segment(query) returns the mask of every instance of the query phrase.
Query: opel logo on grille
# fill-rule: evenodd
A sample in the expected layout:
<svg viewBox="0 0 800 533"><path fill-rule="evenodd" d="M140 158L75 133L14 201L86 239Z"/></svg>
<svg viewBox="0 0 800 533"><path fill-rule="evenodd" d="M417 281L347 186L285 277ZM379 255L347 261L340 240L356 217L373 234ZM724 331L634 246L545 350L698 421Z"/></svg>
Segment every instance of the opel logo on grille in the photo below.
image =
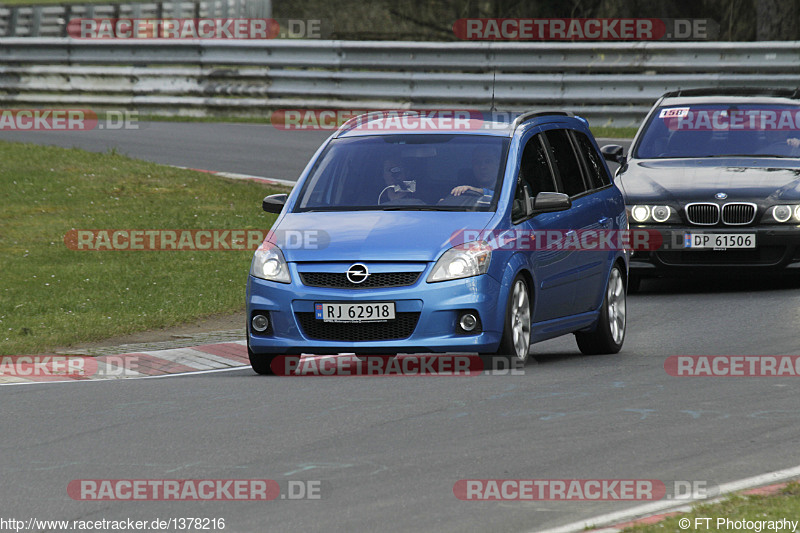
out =
<svg viewBox="0 0 800 533"><path fill-rule="evenodd" d="M727 198L729 196L725 193L723 192L719 192L715 194L715 198L721 200L723 200Z"/></svg>
<svg viewBox="0 0 800 533"><path fill-rule="evenodd" d="M365 264L357 263L350 266L346 273L346 276L349 281L354 284L359 284L365 281L370 275Z"/></svg>

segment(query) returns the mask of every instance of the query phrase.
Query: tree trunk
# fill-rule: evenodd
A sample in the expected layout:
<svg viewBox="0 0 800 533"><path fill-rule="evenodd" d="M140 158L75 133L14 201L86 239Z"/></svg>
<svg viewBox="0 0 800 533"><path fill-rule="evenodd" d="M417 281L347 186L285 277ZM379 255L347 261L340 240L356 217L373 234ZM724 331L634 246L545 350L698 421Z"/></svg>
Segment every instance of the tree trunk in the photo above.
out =
<svg viewBox="0 0 800 533"><path fill-rule="evenodd" d="M798 14L796 0L756 0L757 26L757 40L762 41L785 40L797 40L798 36Z"/></svg>

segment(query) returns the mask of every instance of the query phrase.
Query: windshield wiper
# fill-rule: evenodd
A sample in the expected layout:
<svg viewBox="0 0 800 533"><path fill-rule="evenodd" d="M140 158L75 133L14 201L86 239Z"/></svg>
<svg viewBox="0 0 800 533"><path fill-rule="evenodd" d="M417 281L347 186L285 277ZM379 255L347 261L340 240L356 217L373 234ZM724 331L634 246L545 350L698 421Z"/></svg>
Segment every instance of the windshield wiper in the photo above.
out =
<svg viewBox="0 0 800 533"><path fill-rule="evenodd" d="M324 207L301 208L295 211L299 213L318 212L332 212L355 211L362 211L375 210L376 208L368 206L322 206Z"/></svg>
<svg viewBox="0 0 800 533"><path fill-rule="evenodd" d="M768 157L775 158L792 158L793 156L780 155L774 154L725 154L723 155L713 155L703 156L703 158L725 158L729 157L762 158Z"/></svg>
<svg viewBox="0 0 800 533"><path fill-rule="evenodd" d="M400 206L390 206L382 207L381 210L386 211L399 211L403 210L414 211L467 211L463 207L457 206L433 206L404 205Z"/></svg>

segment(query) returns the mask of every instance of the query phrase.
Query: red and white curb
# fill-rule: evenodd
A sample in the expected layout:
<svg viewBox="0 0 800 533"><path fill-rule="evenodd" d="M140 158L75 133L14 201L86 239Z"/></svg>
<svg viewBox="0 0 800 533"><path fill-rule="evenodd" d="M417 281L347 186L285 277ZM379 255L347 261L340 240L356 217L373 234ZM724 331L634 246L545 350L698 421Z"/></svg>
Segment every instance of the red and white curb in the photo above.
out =
<svg viewBox="0 0 800 533"><path fill-rule="evenodd" d="M586 531L591 531L595 533L617 533L629 526L655 523L674 515L683 513L690 512L693 504L700 503L706 504L718 502L724 500L726 495L738 492L745 494L773 494L780 490L787 482L800 477L800 466L776 471L719 485L719 495L713 498L692 498L683 500L679 503L671 500L661 501L645 504L617 512L607 514L553 528L542 530L534 530L538 533L574 533Z"/></svg>
<svg viewBox="0 0 800 533"><path fill-rule="evenodd" d="M232 369L250 366L245 341L236 341L182 348L99 356L95 357L74 355L38 356L0 356L0 385L22 384L29 383L98 380L151 377L188 373Z"/></svg>
<svg viewBox="0 0 800 533"><path fill-rule="evenodd" d="M257 181L258 182L270 185L278 185L293 188L297 183L294 181L243 174L218 171L214 171L189 167L177 166L173 165L174 168L196 171L230 179L245 180Z"/></svg>

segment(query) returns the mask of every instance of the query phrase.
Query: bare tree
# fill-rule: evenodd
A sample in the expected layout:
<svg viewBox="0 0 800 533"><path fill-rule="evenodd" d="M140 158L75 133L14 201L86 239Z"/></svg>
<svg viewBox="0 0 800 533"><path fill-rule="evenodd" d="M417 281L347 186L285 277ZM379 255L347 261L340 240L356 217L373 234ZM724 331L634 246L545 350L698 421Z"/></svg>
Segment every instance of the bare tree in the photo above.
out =
<svg viewBox="0 0 800 533"><path fill-rule="evenodd" d="M773 40L796 40L798 37L798 13L796 0L756 0L757 27L756 37L758 41Z"/></svg>

